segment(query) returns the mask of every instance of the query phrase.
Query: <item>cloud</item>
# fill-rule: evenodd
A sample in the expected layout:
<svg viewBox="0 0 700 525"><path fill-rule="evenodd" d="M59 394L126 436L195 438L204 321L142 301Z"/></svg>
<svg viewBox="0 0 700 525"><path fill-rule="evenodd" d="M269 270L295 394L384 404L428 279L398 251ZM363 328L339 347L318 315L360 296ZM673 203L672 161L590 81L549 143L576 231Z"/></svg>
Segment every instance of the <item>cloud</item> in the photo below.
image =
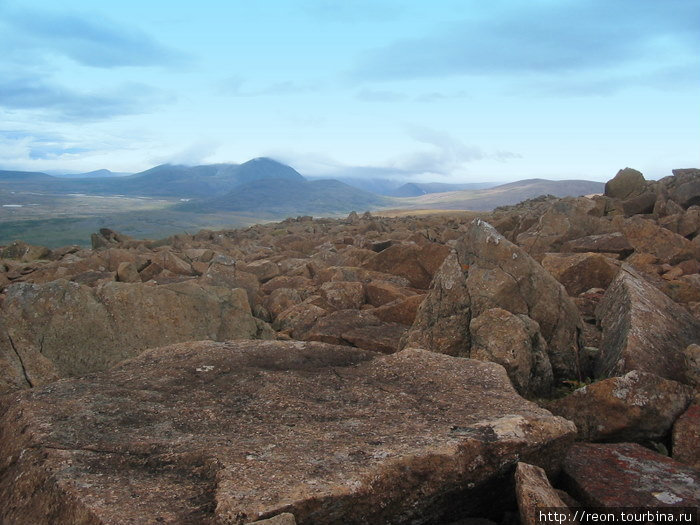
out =
<svg viewBox="0 0 700 525"><path fill-rule="evenodd" d="M422 126L408 126L407 131L408 135L416 141L433 147L408 153L389 160L388 165L406 172L421 173L429 173L441 175L451 175L463 169L465 165L476 161L491 160L502 162L521 158L520 154L504 150L498 150L494 152L487 152L477 146L467 144L455 137L445 132Z"/></svg>
<svg viewBox="0 0 700 525"><path fill-rule="evenodd" d="M83 145L79 146L76 142L70 141L61 135L52 133L34 133L27 130L0 130L0 169L13 168L25 169L32 166L39 169L44 165L55 167L52 163L56 161L68 161L80 158L85 154L97 151L91 147ZM42 161L49 161L49 165Z"/></svg>
<svg viewBox="0 0 700 525"><path fill-rule="evenodd" d="M203 164L216 153L220 146L219 142L208 140L200 140L183 149L164 156L159 156L151 159L151 163L156 164L161 164L190 165L190 166Z"/></svg>
<svg viewBox="0 0 700 525"><path fill-rule="evenodd" d="M314 91L318 89L318 85L303 84L299 84L293 81L281 81L255 88L245 86L247 82L242 76L234 75L219 82L217 90L219 94L230 96L245 97L272 96L289 95Z"/></svg>
<svg viewBox="0 0 700 525"><path fill-rule="evenodd" d="M433 32L422 36L399 40L387 46L368 51L360 60L353 72L355 79L376 81L457 75L482 75L567 74L581 71L613 69L622 66L634 67L645 61L682 60L697 55L700 48L700 3L693 0L620 0L612 3L608 0L566 1L557 2L535 0L508 6L507 10L499 9L500 3L495 3L489 16L466 18L451 25L436 28Z"/></svg>
<svg viewBox="0 0 700 525"><path fill-rule="evenodd" d="M387 90L383 90L361 89L356 95L356 99L367 102L395 102L403 100L407 97L405 94L399 92Z"/></svg>
<svg viewBox="0 0 700 525"><path fill-rule="evenodd" d="M266 155L291 165L304 174L352 178L371 178L400 179L405 180L430 177L434 178L446 178L464 172L467 164L479 161L490 161L505 162L522 158L521 154L505 150L486 151L479 147L466 144L450 134L423 126L408 126L405 131L413 140L431 147L417 151L413 147L410 152L390 158L383 162L371 165L350 165L336 160L326 154L303 153L296 151L284 151L276 150L268 151Z"/></svg>
<svg viewBox="0 0 700 525"><path fill-rule="evenodd" d="M36 75L23 74L18 76L0 75L0 107L9 110L25 110L40 111L45 117L78 121L93 121L123 115L149 112L155 106L165 101L165 94L142 84L125 84L118 89L99 93L75 90L46 80Z"/></svg>
<svg viewBox="0 0 700 525"><path fill-rule="evenodd" d="M25 54L29 48L40 52L65 56L82 65L100 68L111 68L129 66L156 66L180 64L186 61L186 54L161 44L139 29L127 26L93 15L85 15L74 13L27 10L4 10L0 4L0 24L5 26L3 32L12 37L4 39L10 50L17 37L21 43L22 49L17 51Z"/></svg>
<svg viewBox="0 0 700 525"><path fill-rule="evenodd" d="M390 22L399 18L405 7L397 1L379 0L354 0L350 1L326 0L308 0L300 4L300 9L309 16L328 22L352 24L362 22Z"/></svg>

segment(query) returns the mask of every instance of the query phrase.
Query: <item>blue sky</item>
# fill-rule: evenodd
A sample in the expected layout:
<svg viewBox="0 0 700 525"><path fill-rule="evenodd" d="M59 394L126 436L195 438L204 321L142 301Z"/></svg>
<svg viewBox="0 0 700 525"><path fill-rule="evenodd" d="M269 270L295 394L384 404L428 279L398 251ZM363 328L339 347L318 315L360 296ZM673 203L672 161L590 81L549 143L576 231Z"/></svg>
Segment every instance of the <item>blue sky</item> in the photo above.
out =
<svg viewBox="0 0 700 525"><path fill-rule="evenodd" d="M454 181L511 180L528 177L608 179L626 165L642 170L650 179L666 175L675 167L700 167L700 3L696 0L516 0L411 2L388 0L345 0L149 2L68 0L53 2L0 0L0 169L86 171L105 167L117 171L139 171L160 163L242 162L261 155L286 161L304 174L413 177L417 180Z"/></svg>

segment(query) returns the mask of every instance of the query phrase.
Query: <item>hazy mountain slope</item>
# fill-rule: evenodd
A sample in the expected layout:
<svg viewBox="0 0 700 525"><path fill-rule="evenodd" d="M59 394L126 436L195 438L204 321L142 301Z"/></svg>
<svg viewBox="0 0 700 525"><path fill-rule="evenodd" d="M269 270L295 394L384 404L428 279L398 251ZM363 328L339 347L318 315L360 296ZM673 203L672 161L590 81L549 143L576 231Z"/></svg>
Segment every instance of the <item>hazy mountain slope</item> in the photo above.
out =
<svg viewBox="0 0 700 525"><path fill-rule="evenodd" d="M195 201L178 205L175 209L182 211L197 212L220 212L224 211L247 212L258 211L280 215L323 214L343 213L355 210L360 211L388 205L391 201L383 197L357 189L335 180L310 181L289 179L267 179L242 185L223 196L199 201Z"/></svg>
<svg viewBox="0 0 700 525"><path fill-rule="evenodd" d="M240 185L270 178L304 181L304 179L295 169L268 158L257 158L240 165L232 164L218 164L195 166L188 166L164 164L136 174L120 177L84 177L72 178L56 177L41 173L15 172L0 172L0 183L7 188L9 184L16 185L22 190L61 193L78 193L108 195L131 195L159 197L210 197L223 194Z"/></svg>
<svg viewBox="0 0 700 525"><path fill-rule="evenodd" d="M75 179L86 178L95 178L118 177L122 177L132 175L132 173L117 172L113 172L108 169L100 169L92 171L83 173L71 174L53 174L53 176L61 178L71 178Z"/></svg>
<svg viewBox="0 0 700 525"><path fill-rule="evenodd" d="M44 181L50 182L55 178L43 172L30 172L20 171L0 170L0 184L13 183L11 184L34 183Z"/></svg>
<svg viewBox="0 0 700 525"><path fill-rule="evenodd" d="M573 180L553 181L542 179L529 179L506 184L492 188L479 190L468 190L451 192L428 194L418 197L396 199L398 203L397 208L420 209L455 209L485 211L500 206L516 204L524 200L542 195L550 194L559 197L584 195L603 192L604 184L599 182L580 180Z"/></svg>
<svg viewBox="0 0 700 525"><path fill-rule="evenodd" d="M437 183L406 183L386 195L401 197L414 197L434 193L438 193L465 190L474 190L488 188L496 185L492 183L463 183L459 184Z"/></svg>

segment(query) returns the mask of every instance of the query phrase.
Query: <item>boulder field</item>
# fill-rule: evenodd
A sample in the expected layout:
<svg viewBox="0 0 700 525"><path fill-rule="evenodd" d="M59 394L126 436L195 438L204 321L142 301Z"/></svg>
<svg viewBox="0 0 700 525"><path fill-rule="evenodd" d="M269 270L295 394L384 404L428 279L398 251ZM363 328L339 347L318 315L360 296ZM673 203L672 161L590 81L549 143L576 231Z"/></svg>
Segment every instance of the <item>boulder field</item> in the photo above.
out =
<svg viewBox="0 0 700 525"><path fill-rule="evenodd" d="M241 229L178 235L157 241L134 239L106 228L92 235L92 249L70 246L52 250L18 241L0 248L0 524L202 523L207 524L458 524L535 523L534 507L697 506L700 458L700 170L684 169L657 181L648 181L637 171L626 167L607 183L604 195L563 198L544 196L490 212L389 217L353 213L345 219L298 218Z"/></svg>

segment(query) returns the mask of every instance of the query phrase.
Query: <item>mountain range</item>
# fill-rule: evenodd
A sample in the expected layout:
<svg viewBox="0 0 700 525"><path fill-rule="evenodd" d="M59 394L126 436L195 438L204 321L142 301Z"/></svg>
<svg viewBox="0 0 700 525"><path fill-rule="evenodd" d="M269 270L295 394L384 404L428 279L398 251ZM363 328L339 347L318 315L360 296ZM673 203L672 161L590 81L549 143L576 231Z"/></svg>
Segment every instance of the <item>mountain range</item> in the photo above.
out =
<svg viewBox="0 0 700 525"><path fill-rule="evenodd" d="M587 181L555 181L532 179L485 188L489 183L446 184L410 182L367 177L344 181L304 177L292 167L268 158L257 158L241 164L218 164L191 166L163 164L136 174L118 176L104 170L68 177L38 172L0 171L0 245L20 237L53 246L86 242L90 232L103 227L114 227L136 237L160 237L180 232L213 227L234 227L301 215L334 216L369 210L488 210L545 194L552 194L558 197L602 193L603 183ZM366 187L374 187L384 194L368 191Z"/></svg>

